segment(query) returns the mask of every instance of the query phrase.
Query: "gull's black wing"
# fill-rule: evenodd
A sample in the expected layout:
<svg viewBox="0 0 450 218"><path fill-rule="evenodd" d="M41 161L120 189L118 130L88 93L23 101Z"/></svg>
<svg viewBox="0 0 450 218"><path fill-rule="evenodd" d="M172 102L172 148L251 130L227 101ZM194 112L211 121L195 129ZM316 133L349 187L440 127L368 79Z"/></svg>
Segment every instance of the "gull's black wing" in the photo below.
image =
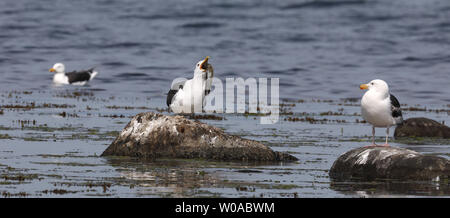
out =
<svg viewBox="0 0 450 218"><path fill-rule="evenodd" d="M70 84L73 83L78 82L89 81L91 77L91 73L93 72L94 68L91 68L91 69L83 71L75 71L67 73L66 74L66 75L68 78Z"/></svg>
<svg viewBox="0 0 450 218"><path fill-rule="evenodd" d="M391 106L392 115L398 124L403 122L402 113L400 106L400 104L398 100L394 95L390 94Z"/></svg>
<svg viewBox="0 0 450 218"><path fill-rule="evenodd" d="M172 102L173 98L179 90L175 90L171 89L171 91L170 89L167 95L167 99L166 100L167 106L171 106L170 105Z"/></svg>
<svg viewBox="0 0 450 218"><path fill-rule="evenodd" d="M185 81L180 81L173 84L167 95L166 103L170 108L170 104L172 103L174 97L179 90L184 88L183 87L184 85L187 80L183 80Z"/></svg>

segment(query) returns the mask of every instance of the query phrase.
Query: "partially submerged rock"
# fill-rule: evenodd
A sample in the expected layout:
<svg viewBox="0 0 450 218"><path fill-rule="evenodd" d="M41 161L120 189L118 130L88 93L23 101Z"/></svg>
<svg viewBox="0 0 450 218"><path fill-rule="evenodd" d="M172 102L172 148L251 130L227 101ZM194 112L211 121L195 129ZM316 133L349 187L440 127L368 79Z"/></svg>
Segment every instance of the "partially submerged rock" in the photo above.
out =
<svg viewBox="0 0 450 218"><path fill-rule="evenodd" d="M331 178L336 179L360 179L364 180L385 179L420 180L433 180L448 179L450 176L450 161L442 157L428 155L424 155L414 151L406 149L394 147L376 146L370 147L363 147L351 150L340 156L334 163L329 172Z"/></svg>
<svg viewBox="0 0 450 218"><path fill-rule="evenodd" d="M427 137L446 138L444 139L450 138L450 127L433 120L426 118L421 117L419 118L410 118L404 121L402 125L397 126L394 133L394 137L398 138L403 137Z"/></svg>
<svg viewBox="0 0 450 218"><path fill-rule="evenodd" d="M291 155L284 153L276 152L259 142L225 134L221 129L196 121L189 120L181 116L167 116L150 112L138 114L132 119L120 134L108 148L103 152L102 156L128 156L150 158L166 157L173 158L199 158L221 160L266 161L293 161L298 159Z"/></svg>

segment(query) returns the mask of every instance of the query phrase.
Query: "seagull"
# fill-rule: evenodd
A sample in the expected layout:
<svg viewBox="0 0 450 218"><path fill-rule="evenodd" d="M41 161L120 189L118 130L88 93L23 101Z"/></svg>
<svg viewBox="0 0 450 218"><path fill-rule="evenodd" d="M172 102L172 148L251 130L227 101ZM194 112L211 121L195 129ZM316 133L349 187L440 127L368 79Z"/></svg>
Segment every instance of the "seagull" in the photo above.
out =
<svg viewBox="0 0 450 218"><path fill-rule="evenodd" d="M65 84L82 85L86 84L86 83L94 78L98 73L98 72L94 70L94 68L89 69L87 70L79 71L75 71L67 73L65 73L65 68L64 64L60 63L56 63L49 71L55 73L53 78L53 82L56 84Z"/></svg>
<svg viewBox="0 0 450 218"><path fill-rule="evenodd" d="M209 94L211 90L212 83L212 79L214 75L212 65L208 63L210 57L208 56L203 60L199 61L196 65L194 71L194 76L192 79L184 81L181 83L175 84L168 93L166 102L169 109L176 113L189 113L196 112L201 109L203 109L205 96Z"/></svg>
<svg viewBox="0 0 450 218"><path fill-rule="evenodd" d="M368 123L372 124L372 146L377 146L375 143L375 127L386 127L386 143L382 146L389 146L388 141L389 133L389 129L391 126L401 124L403 121L402 113L400 107L400 103L394 95L390 94L388 85L384 80L376 79L366 84L360 84L360 90L369 89L364 95L361 100L361 108L362 116Z"/></svg>

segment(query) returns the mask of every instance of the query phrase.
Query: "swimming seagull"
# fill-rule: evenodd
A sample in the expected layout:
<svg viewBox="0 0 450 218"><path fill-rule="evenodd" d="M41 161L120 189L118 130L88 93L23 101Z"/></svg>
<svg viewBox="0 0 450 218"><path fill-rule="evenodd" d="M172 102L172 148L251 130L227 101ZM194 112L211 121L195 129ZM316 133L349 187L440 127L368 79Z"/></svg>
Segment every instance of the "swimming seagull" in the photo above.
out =
<svg viewBox="0 0 450 218"><path fill-rule="evenodd" d="M49 71L55 73L53 78L53 82L56 84L65 84L82 85L86 84L86 83L94 78L98 73L98 72L94 70L94 68L89 69L87 70L79 71L75 71L67 73L65 73L65 68L64 64L60 63L56 63Z"/></svg>
<svg viewBox="0 0 450 218"><path fill-rule="evenodd" d="M368 123L372 124L372 146L376 146L375 141L375 127L386 127L386 142L384 146L389 146L388 142L389 132L389 128L394 125L403 123L402 113L400 107L400 103L394 95L390 94L388 85L384 80L377 79L365 84L360 84L360 90L369 89L364 95L361 100L361 108L362 116Z"/></svg>
<svg viewBox="0 0 450 218"><path fill-rule="evenodd" d="M194 77L181 83L175 84L179 87L172 87L167 96L167 105L173 112L178 113L189 113L196 112L203 109L205 96L209 94L211 90L212 83L212 79L214 75L212 65L208 63L209 57L208 55L205 59L198 62L195 67L194 73Z"/></svg>

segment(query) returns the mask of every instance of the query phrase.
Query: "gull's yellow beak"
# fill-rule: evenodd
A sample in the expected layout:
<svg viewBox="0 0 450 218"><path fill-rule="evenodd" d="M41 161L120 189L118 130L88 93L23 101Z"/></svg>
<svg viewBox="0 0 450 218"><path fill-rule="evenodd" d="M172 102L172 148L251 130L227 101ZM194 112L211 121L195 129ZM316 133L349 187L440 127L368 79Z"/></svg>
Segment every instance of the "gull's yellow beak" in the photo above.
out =
<svg viewBox="0 0 450 218"><path fill-rule="evenodd" d="M360 87L361 90L368 89L368 85L366 84L361 84Z"/></svg>
<svg viewBox="0 0 450 218"><path fill-rule="evenodd" d="M201 65L200 64L200 69L207 70L208 68L208 61L210 57L208 55L203 61Z"/></svg>
<svg viewBox="0 0 450 218"><path fill-rule="evenodd" d="M55 72L55 70L56 69L53 68L49 69L49 72Z"/></svg>

